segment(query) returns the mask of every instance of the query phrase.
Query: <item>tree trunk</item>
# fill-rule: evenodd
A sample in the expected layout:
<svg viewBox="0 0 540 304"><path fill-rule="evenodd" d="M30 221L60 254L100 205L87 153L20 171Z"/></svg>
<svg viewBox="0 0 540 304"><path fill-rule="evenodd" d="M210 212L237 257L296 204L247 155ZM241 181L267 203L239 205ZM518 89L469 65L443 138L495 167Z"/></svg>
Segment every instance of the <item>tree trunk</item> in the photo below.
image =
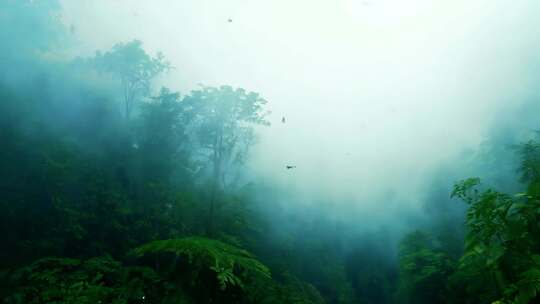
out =
<svg viewBox="0 0 540 304"><path fill-rule="evenodd" d="M207 234L210 238L214 236L214 222L215 202L215 198L217 190L217 183L214 181L212 185L211 193L210 198L210 205L208 222L207 229Z"/></svg>
<svg viewBox="0 0 540 304"><path fill-rule="evenodd" d="M215 211L216 207L217 193L219 189L219 182L221 174L221 168L222 158L221 154L222 148L222 135L219 135L220 139L218 143L217 136L214 142L213 169L213 178L210 197L209 216L208 220L207 233L209 237L213 237L215 234Z"/></svg>

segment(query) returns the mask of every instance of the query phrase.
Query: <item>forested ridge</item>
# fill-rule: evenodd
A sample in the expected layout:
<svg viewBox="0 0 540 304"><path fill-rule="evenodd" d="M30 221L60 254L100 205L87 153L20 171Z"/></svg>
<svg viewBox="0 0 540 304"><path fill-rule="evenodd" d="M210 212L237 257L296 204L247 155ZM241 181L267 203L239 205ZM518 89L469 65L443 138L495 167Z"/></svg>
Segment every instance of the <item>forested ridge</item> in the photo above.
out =
<svg viewBox="0 0 540 304"><path fill-rule="evenodd" d="M55 2L7 1L0 3L0 40L13 42L0 46L0 249L0 297L3 303L354 303L508 303L525 304L540 301L540 139L534 134L524 142L504 142L504 154L488 148L487 155L507 157L491 162L493 172L509 162L513 174L500 177L514 192L505 193L489 184L494 174L456 181L452 191L431 196L427 207L436 209L437 224L418 225L397 233L401 241L393 250L389 240L394 234L382 229L375 233L361 232L326 214L327 209L308 206L301 213L287 208L286 194L255 176L246 165L260 129L272 127L268 119L271 102L255 91L229 86L203 86L183 93L161 86L159 77L176 68L161 53L149 53L140 40L125 41L89 56L61 57L70 30L54 14L59 8ZM14 40L12 36L25 31L33 34L26 39Z"/></svg>

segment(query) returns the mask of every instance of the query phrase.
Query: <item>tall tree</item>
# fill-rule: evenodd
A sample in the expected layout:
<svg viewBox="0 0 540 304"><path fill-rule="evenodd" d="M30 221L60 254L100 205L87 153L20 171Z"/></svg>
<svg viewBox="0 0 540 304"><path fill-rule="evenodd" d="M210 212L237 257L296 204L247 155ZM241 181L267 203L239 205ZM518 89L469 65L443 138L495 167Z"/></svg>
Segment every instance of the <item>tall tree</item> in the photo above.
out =
<svg viewBox="0 0 540 304"><path fill-rule="evenodd" d="M163 55L159 52L155 57L151 57L142 47L142 42L136 40L126 43L118 43L109 51L104 53L98 52L94 59L99 70L110 73L119 79L121 83L125 117L129 119L140 97L148 97L151 93L151 82L156 76L170 68L170 64L165 60Z"/></svg>
<svg viewBox="0 0 540 304"><path fill-rule="evenodd" d="M187 145L187 136L185 130L185 126L190 122L190 112L186 111L184 105L181 101L179 93L173 92L163 87L157 96L151 98L150 102L143 103L141 107L141 113L138 119L137 143L133 146L138 150L142 163L142 173L148 181L159 182L167 184L171 175L175 170L179 169L179 165L186 166L185 162L187 157L185 149Z"/></svg>
<svg viewBox="0 0 540 304"><path fill-rule="evenodd" d="M243 89L234 89L228 85L220 87L205 87L192 93L183 100L192 108L195 117L190 127L201 156L211 168L211 183L208 228L208 233L213 235L214 225L214 216L216 201L216 197L221 190L235 182L238 177L238 168L244 164L250 148L255 142L254 125L270 125L265 118L269 112L264 110L264 106L267 102L256 92L247 92Z"/></svg>

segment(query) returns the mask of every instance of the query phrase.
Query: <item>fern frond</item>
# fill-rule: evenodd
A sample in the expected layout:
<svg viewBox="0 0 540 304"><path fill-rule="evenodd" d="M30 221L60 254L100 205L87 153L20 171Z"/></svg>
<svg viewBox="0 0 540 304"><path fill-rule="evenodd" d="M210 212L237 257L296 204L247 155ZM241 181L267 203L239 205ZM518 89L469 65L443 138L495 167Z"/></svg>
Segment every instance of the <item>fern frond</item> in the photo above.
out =
<svg viewBox="0 0 540 304"><path fill-rule="evenodd" d="M252 275L270 278L271 276L269 269L255 258L252 254L245 250L219 241L202 237L187 237L180 239L174 239L154 241L141 246L131 251L135 256L140 257L150 254L168 253L172 253L178 256L187 257L190 264L194 264L200 267L205 267L215 272L218 280L223 290L230 285L242 287L242 280L234 273L239 270L243 278Z"/></svg>

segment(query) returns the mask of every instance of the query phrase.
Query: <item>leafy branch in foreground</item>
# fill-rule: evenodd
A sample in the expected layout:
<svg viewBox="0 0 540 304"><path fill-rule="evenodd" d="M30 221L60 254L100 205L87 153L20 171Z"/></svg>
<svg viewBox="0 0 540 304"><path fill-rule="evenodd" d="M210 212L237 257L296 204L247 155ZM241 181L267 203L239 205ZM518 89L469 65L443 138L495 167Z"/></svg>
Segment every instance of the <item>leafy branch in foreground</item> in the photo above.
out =
<svg viewBox="0 0 540 304"><path fill-rule="evenodd" d="M525 304L535 300L540 292L540 245L534 235L538 235L539 229L538 225L540 210L540 198L535 192L529 191L512 196L489 189L480 192L476 187L480 184L479 179L469 179L458 183L454 188L453 196L459 197L469 205L466 218L467 234L465 240L465 252L459 262L458 272L454 276L454 281L483 282L482 286L475 287L469 286L467 290L477 295L486 302Z"/></svg>
<svg viewBox="0 0 540 304"><path fill-rule="evenodd" d="M214 272L222 290L224 290L229 286L236 286L243 287L243 280L251 276L256 276L270 278L271 276L269 269L255 258L252 254L245 250L219 241L201 237L185 237L187 238L154 241L141 246L131 251L135 256L140 257L150 254L172 253L180 257L187 257L189 264L193 265L198 269L208 268Z"/></svg>

